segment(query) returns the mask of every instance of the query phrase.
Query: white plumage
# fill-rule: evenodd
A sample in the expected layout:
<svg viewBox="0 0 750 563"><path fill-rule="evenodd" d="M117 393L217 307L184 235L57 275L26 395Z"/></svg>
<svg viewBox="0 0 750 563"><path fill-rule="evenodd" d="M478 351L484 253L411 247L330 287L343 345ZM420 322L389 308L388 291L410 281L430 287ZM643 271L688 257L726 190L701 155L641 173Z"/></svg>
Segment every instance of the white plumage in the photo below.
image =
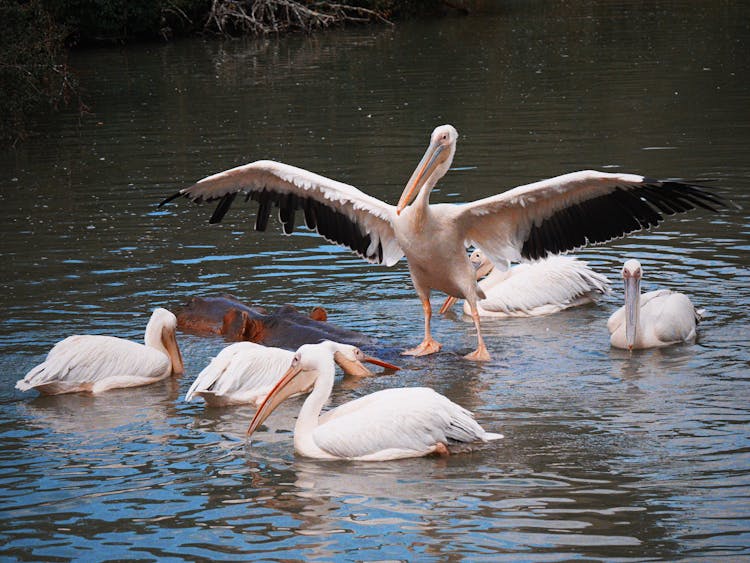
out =
<svg viewBox="0 0 750 563"><path fill-rule="evenodd" d="M608 320L607 326L610 333L610 342L613 347L628 349L637 349L666 346L671 344L695 341L697 324L702 318L703 310L697 310L686 295L666 289L658 290L640 294L640 281L642 277L642 268L638 260L629 260L624 264L622 272L625 284L625 305L613 313Z"/></svg>
<svg viewBox="0 0 750 563"><path fill-rule="evenodd" d="M198 375L186 394L185 400L190 401L197 396L202 397L209 406L221 406L250 403L259 405L276 382L288 367L294 355L294 352L278 348L264 346L250 342L238 342L224 348Z"/></svg>
<svg viewBox="0 0 750 563"><path fill-rule="evenodd" d="M265 346L250 342L238 342L225 347L196 378L185 396L186 401L190 401L196 396L201 396L209 406L223 406L249 403L259 405L288 368L294 356L294 352L278 348ZM372 375L362 362L369 362L397 370L397 367L366 355L353 345L337 344L334 359L347 374L359 376ZM311 388L311 384L306 387L295 387L295 394L306 392Z"/></svg>
<svg viewBox="0 0 750 563"><path fill-rule="evenodd" d="M115 388L130 387L150 384L183 371L183 364L175 333L177 324L176 317L166 309L156 308L152 314L145 331L145 345L114 337L99 335L73 335L59 342L50 350L45 361L29 371L24 378L16 383L16 388L22 391L34 389L43 394L57 394L77 392L97 393Z"/></svg>
<svg viewBox="0 0 750 563"><path fill-rule="evenodd" d="M495 317L528 317L552 314L568 308L593 302L611 291L609 280L604 276L593 271L586 262L570 256L555 255L542 259L505 268L495 268L490 260L479 250L475 250L470 258L477 269L477 277L487 274L478 284L486 297L478 301L477 308L480 316ZM439 312L443 313L453 305L455 298L448 298ZM471 315L470 305L464 301L463 310L465 314Z"/></svg>
<svg viewBox="0 0 750 563"><path fill-rule="evenodd" d="M489 360L489 354L482 339L476 302L484 297L465 251L470 245L480 249L496 264L539 258L601 242L658 224L665 214L684 212L699 206L712 210L723 202L702 187L680 182L653 180L638 175L589 171L575 172L523 186L464 205L429 204L430 192L451 166L459 133L451 125L440 126L433 131L428 149L409 180L397 206L389 205L353 187L302 169L272 161L261 160L209 176L165 199L162 204L182 195L196 202L219 200L210 222L220 222L240 192L259 203L254 229L265 231L271 209L276 205L285 234L294 231L295 211L303 211L306 225L334 243L345 245L370 262L391 265L406 255L413 283L424 309L425 327L423 342L404 354L423 355L437 352L442 346L430 336L430 291L437 290L467 301L477 332L477 349L466 357L473 360Z"/></svg>
<svg viewBox="0 0 750 563"><path fill-rule="evenodd" d="M487 432L475 421L470 412L429 388L403 388L383 390L344 404L320 416L322 408L330 396L335 375L333 356L336 351L336 343L326 343L302 346L295 355L290 367L259 408L248 430L250 435L289 394L289 386L299 380L313 384L313 389L301 408L294 430L294 446L297 454L318 459L342 459L374 461L423 456L432 453L447 453L450 445L456 442L469 442L499 439L502 435Z"/></svg>

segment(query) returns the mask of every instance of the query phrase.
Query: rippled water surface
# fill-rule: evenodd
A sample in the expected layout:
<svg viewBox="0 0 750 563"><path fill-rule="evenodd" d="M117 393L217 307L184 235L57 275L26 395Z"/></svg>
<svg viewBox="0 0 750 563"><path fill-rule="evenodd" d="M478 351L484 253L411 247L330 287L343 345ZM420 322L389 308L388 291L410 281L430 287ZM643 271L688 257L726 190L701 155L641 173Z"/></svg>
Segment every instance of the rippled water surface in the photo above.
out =
<svg viewBox="0 0 750 563"><path fill-rule="evenodd" d="M172 559L440 560L553 561L572 559L664 560L750 558L750 332L748 325L750 170L750 12L740 2L644 3L509 2L499 13L252 41L197 40L76 53L73 58L93 114L40 116L40 136L0 155L2 322L0 332L0 558L37 560ZM182 202L157 210L160 199L210 173L263 157L289 162L352 184L393 204L426 146L432 128L448 121L461 133L453 169L437 188L432 201L465 202L545 177L580 169L618 170L703 181L740 206L716 214L700 211L669 219L659 228L579 253L617 289L600 303L544 318L484 322L492 362L476 366L460 358L475 345L473 325L457 315L435 319L433 328L445 351L427 359L399 358L398 350L421 339L421 310L403 261L391 269L371 265L299 227L293 237L252 232L253 207L236 205L222 225L208 226L211 209ZM187 371L180 379L93 396L38 397L12 387L57 341L73 333L100 333L139 339L153 306L175 307L191 296L221 292L269 305L326 306L332 322L378 337L386 357L403 365L402 372L335 387L333 404L387 387L428 385L471 409L483 426L507 437L460 455L382 463L320 463L293 455L290 429L300 401L285 404L249 448L243 440L252 408L209 409L182 399L193 378L226 343L218 339L179 334ZM696 344L630 354L610 349L605 319L622 302L619 270L625 257L637 257L645 267L644 289L679 288L708 312Z"/></svg>

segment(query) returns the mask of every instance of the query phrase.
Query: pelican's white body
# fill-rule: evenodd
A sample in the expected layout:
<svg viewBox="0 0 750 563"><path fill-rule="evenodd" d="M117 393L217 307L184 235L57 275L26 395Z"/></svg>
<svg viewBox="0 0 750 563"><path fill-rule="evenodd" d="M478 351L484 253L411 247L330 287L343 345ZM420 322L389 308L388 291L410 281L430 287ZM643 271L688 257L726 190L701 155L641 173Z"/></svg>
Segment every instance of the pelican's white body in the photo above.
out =
<svg viewBox="0 0 750 563"><path fill-rule="evenodd" d="M379 461L428 455L435 452L438 444L448 444L452 442L470 442L500 439L502 435L485 432L468 411L430 388L418 387L414 388L398 388L382 390L344 404L325 413L318 419L318 423L312 430L305 419L301 425L302 411L295 427L294 448L300 455L321 459L346 459L368 461Z"/></svg>
<svg viewBox="0 0 750 563"><path fill-rule="evenodd" d="M696 337L696 326L702 315L702 311L698 311L684 294L665 289L654 291L641 295L640 287L643 271L641 264L635 258L625 261L622 270L624 285L625 305L611 315L607 322L611 345L618 348L633 349L660 347L682 342L693 342Z"/></svg>
<svg viewBox="0 0 750 563"><path fill-rule="evenodd" d="M294 430L294 449L302 456L318 459L341 459L371 461L379 461L422 456L438 451L453 442L487 441L502 438L500 434L488 433L475 421L470 412L429 388L401 388L379 391L344 404L321 415L321 411L331 394L335 373L333 357L334 349L330 342L314 345L305 345L298 350L290 369L285 376L290 383L297 378L313 382L313 390L302 405ZM285 383L280 383L269 396L256 415L261 421L251 423L252 432L285 397Z"/></svg>
<svg viewBox="0 0 750 563"><path fill-rule="evenodd" d="M273 347L268 347L250 342L238 342L225 347L195 379L184 398L189 402L196 396L202 397L208 406L222 406L244 404L260 404L290 364L295 352Z"/></svg>
<svg viewBox="0 0 750 563"><path fill-rule="evenodd" d="M520 264L507 269L493 268L487 277L478 282L486 297L478 302L477 306L480 316L493 317L530 317L548 315L568 308L593 302L610 291L610 283L606 277L593 271L585 262L569 256L551 256L545 259ZM471 315L469 304L465 302L463 308L464 313Z"/></svg>
<svg viewBox="0 0 750 563"><path fill-rule="evenodd" d="M701 319L702 311L697 310L686 295L666 289L661 289L640 295L639 302L639 322L636 329L636 336L633 348L638 349L667 346L672 344L695 341L697 334L697 322ZM610 316L607 324L610 335L610 342L613 347L627 349L625 307L623 306Z"/></svg>
<svg viewBox="0 0 750 563"><path fill-rule="evenodd" d="M57 394L77 392L99 393L111 389L146 385L163 379L173 374L173 364L168 350L163 343L163 335L168 334L173 337L177 322L175 316L165 309L156 309L149 320L144 337L145 345L114 337L99 335L73 335L57 343L49 352L44 362L31 369L24 378L16 383L16 388L22 391L34 389L44 394ZM183 368L180 361L179 372Z"/></svg>

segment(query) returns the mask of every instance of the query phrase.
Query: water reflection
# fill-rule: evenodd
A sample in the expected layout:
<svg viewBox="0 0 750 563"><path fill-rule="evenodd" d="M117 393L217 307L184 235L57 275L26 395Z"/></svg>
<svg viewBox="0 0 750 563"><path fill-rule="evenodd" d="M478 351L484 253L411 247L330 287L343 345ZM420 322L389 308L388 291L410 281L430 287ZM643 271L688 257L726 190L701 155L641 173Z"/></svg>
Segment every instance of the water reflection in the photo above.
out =
<svg viewBox="0 0 750 563"><path fill-rule="evenodd" d="M88 394L69 394L58 396L40 396L19 404L18 408L29 425L45 430L61 434L85 434L91 432L109 431L135 423L150 425L165 421L173 414L172 402L177 398L180 383L172 377L154 384L137 388L115 390L95 396Z"/></svg>

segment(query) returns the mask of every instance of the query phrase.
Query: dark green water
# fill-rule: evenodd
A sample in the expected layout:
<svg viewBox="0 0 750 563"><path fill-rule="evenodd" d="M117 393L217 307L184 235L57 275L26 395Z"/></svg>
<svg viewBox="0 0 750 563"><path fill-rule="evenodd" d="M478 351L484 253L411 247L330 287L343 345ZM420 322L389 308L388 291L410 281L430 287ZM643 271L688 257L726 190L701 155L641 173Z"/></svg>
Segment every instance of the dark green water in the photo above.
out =
<svg viewBox="0 0 750 563"><path fill-rule="evenodd" d="M158 559L467 560L499 561L741 559L750 557L750 331L748 327L750 271L750 11L739 2L714 2L616 3L512 2L497 14L249 41L198 40L77 53L71 62L80 74L92 115L40 117L40 136L0 155L2 323L0 333L0 558L38 560ZM334 389L333 404L386 387L429 385L472 410L485 427L507 437L464 455L374 464L313 462L293 455L290 430L299 403L288 403L248 449L243 441L252 408L210 409L182 400L193 378L225 342L180 334L187 371L183 378L142 388L89 396L38 398L12 387L57 341L73 333L102 333L138 339L153 306L177 307L190 295L227 292L264 305L325 306L336 323L377 336L390 351L418 343L422 331L421 311L404 262L391 269L372 266L300 228L293 237L252 232L252 206L236 205L222 225L208 227L211 209L181 203L157 210L160 199L210 173L261 158L279 159L354 185L394 204L436 125L451 122L461 134L453 169L440 184L431 201L464 202L559 173L588 168L705 181L743 208L714 215L703 211L669 219L660 228L579 253L617 287L602 303L543 318L484 322L484 333L494 361L477 367L459 358L474 345L474 327L462 318L436 318L433 329L445 352L427 359L398 359L402 372ZM676 287L709 311L696 344L630 355L609 349L606 319L621 302L619 270L625 257L636 257L645 265L644 289Z"/></svg>

